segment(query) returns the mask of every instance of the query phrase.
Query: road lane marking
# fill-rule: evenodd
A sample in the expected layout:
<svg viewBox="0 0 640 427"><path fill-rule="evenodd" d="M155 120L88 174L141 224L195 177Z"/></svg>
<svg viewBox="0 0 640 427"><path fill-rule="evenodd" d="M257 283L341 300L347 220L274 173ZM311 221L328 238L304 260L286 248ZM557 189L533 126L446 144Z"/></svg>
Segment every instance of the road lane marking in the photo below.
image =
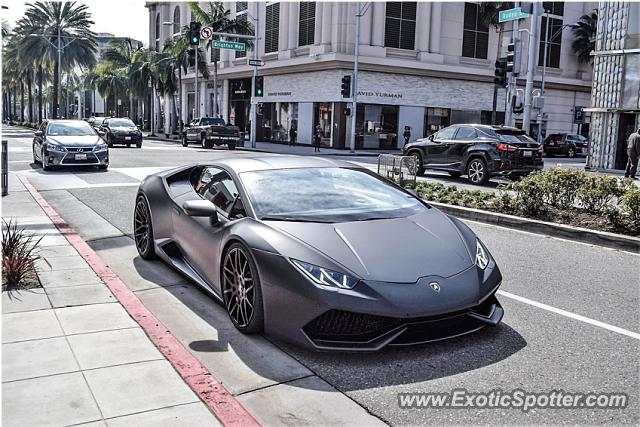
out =
<svg viewBox="0 0 640 427"><path fill-rule="evenodd" d="M19 179L45 213L60 232L83 258L96 274L105 284L127 312L142 328L149 338L182 378L224 426L251 427L261 426L242 405L198 360L168 329L142 302L96 253L54 209L48 203L23 174Z"/></svg>
<svg viewBox="0 0 640 427"><path fill-rule="evenodd" d="M564 310L554 307L523 297L511 293L500 289L497 293L508 298L545 310L573 319L605 329L614 332L640 340L640 334L612 325L589 318Z"/></svg>

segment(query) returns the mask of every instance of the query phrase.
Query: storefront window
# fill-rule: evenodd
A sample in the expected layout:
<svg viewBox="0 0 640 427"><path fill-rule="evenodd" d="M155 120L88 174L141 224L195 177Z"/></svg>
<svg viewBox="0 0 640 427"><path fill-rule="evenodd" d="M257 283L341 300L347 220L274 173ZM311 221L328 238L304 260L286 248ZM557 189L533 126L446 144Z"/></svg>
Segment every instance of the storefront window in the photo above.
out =
<svg viewBox="0 0 640 427"><path fill-rule="evenodd" d="M451 110L451 119L450 124L473 124L480 123L481 119L481 112L477 110Z"/></svg>
<svg viewBox="0 0 640 427"><path fill-rule="evenodd" d="M230 80L229 101L229 122L234 125L239 127L241 132L244 132L248 135L250 131L250 116L249 112L250 108L251 82L251 78L247 79Z"/></svg>
<svg viewBox="0 0 640 427"><path fill-rule="evenodd" d="M426 137L435 133L439 130L450 125L450 109L442 108L425 108L425 114L424 131L423 136Z"/></svg>
<svg viewBox="0 0 640 427"><path fill-rule="evenodd" d="M331 137L333 117L333 103L314 103L314 125L313 129L314 136L318 126L320 126L321 134L321 145L331 145Z"/></svg>
<svg viewBox="0 0 640 427"><path fill-rule="evenodd" d="M356 123L357 135L357 144L358 148L396 148L398 137L398 119L399 107L395 106L368 104L359 104L357 110Z"/></svg>

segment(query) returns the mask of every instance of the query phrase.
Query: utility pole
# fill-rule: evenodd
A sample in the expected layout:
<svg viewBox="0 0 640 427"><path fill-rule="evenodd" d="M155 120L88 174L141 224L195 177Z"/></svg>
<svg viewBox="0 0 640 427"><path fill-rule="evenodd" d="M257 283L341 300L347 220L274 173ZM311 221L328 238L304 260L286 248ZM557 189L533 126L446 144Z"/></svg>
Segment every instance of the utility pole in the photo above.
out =
<svg viewBox="0 0 640 427"><path fill-rule="evenodd" d="M61 96L61 81L62 75L61 52L62 51L61 44L61 28L58 24L57 33L57 45L58 67L58 95L56 101L56 105L53 106L54 109L53 118L59 118L59 114L60 108L59 108Z"/></svg>
<svg viewBox="0 0 640 427"><path fill-rule="evenodd" d="M533 10L532 10L528 48L527 75L525 89L525 102L523 116L523 129L527 133L530 127L531 112L532 96L533 82L535 75L535 69L537 61L539 42L539 27L538 18L541 14L540 5L535 2L532 5Z"/></svg>
<svg viewBox="0 0 640 427"><path fill-rule="evenodd" d="M515 91L517 84L517 78L510 74L508 78L507 98L505 116L505 126L515 126L515 120L512 107L512 99L515 95ZM513 23L511 39L512 44L518 36L519 26L519 19L518 19L512 21ZM515 7L519 7L521 2L515 2Z"/></svg>
<svg viewBox="0 0 640 427"><path fill-rule="evenodd" d="M251 147L256 149L257 111L257 99L255 99L255 91L258 66L254 64L252 83L252 92L250 110L251 121L250 136ZM259 37L260 31L259 20L260 2L256 2L255 29L255 39L253 56L256 61L258 60L259 44Z"/></svg>
<svg viewBox="0 0 640 427"><path fill-rule="evenodd" d="M548 44L549 30L549 14L547 11L546 14L545 36L544 43L544 49L543 66L541 82L541 89L540 93L542 98L544 99L545 91L545 80L547 61ZM537 142L541 143L542 132L541 131L542 125L543 107L538 111L537 120L538 127L537 132Z"/></svg>
<svg viewBox="0 0 640 427"><path fill-rule="evenodd" d="M355 40L354 65L352 84L352 97L351 120L350 149L350 153L355 153L356 137L357 104L358 82L359 47L360 41L360 22L363 11L361 1L356 3L357 11L356 15Z"/></svg>
<svg viewBox="0 0 640 427"><path fill-rule="evenodd" d="M199 91L198 84L198 64L199 50L199 46L195 44L194 48L195 56L195 91L194 95L195 99L195 107L194 118L200 117Z"/></svg>

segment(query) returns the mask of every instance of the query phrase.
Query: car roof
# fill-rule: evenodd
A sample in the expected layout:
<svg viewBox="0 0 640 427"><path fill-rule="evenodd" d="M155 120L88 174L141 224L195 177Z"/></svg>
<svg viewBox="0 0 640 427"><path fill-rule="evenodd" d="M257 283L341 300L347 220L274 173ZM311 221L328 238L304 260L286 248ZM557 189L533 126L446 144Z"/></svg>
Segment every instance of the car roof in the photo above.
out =
<svg viewBox="0 0 640 427"><path fill-rule="evenodd" d="M493 125L483 124L471 123L467 124L463 123L457 123L450 126L462 127L464 126L469 127L473 127L489 129L498 130L505 130L521 132L523 130L516 127L507 126L501 125Z"/></svg>
<svg viewBox="0 0 640 427"><path fill-rule="evenodd" d="M241 157L234 157L219 159L213 162L203 163L201 164L213 166L217 165L228 168L236 173L240 173L245 172L284 169L293 169L333 167L346 167L353 168L358 166L349 162L323 158L318 157L287 155L261 155L263 156Z"/></svg>

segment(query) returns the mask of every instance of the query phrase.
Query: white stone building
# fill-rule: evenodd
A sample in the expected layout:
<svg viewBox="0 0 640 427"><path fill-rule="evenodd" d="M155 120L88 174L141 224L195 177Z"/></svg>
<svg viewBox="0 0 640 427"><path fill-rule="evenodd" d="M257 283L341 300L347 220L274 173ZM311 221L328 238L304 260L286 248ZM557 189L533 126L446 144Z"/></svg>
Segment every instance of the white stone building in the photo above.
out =
<svg viewBox="0 0 640 427"><path fill-rule="evenodd" d="M361 20L357 124L357 147L388 148L401 146L402 127L411 126L412 139L425 136L446 125L463 122L490 123L492 105L494 70L498 40L497 29L484 27L478 17L478 4L471 2L371 2ZM356 2L223 2L233 15L253 22L259 17L259 56L266 64L258 70L264 77L264 97L255 99L260 103L257 127L257 140L276 140L283 137L292 125L297 126L299 143L310 143L313 129L319 124L323 132L323 144L338 147L348 146L351 119L343 114L347 105L340 92L341 78L353 72ZM578 126L573 124L574 108L590 106L591 70L589 65L579 64L571 48L571 33L564 30L551 45L546 81L546 102L543 128L547 133L559 131L578 131ZM248 131L252 68L246 62L253 54L221 50L218 65L218 110L225 119ZM161 50L162 42L191 21L188 4L176 2L148 2L150 35L149 45ZM199 80L200 104L196 110L194 103L194 77L193 66L183 80L182 119L213 114L213 82ZM544 3L553 14L552 28L577 21L579 17L595 8L596 3ZM176 128L178 120L171 112L171 99L166 97L157 103L158 121L167 133ZM498 100L498 122L502 122L505 109L505 91L500 89ZM506 32L501 56L503 56L511 33ZM528 18L520 21L520 28L530 28ZM524 88L524 71L517 87ZM538 67L536 81L538 86L542 67ZM525 36L523 57L526 61L527 44ZM212 70L210 50L206 59ZM520 114L515 123L523 123Z"/></svg>

